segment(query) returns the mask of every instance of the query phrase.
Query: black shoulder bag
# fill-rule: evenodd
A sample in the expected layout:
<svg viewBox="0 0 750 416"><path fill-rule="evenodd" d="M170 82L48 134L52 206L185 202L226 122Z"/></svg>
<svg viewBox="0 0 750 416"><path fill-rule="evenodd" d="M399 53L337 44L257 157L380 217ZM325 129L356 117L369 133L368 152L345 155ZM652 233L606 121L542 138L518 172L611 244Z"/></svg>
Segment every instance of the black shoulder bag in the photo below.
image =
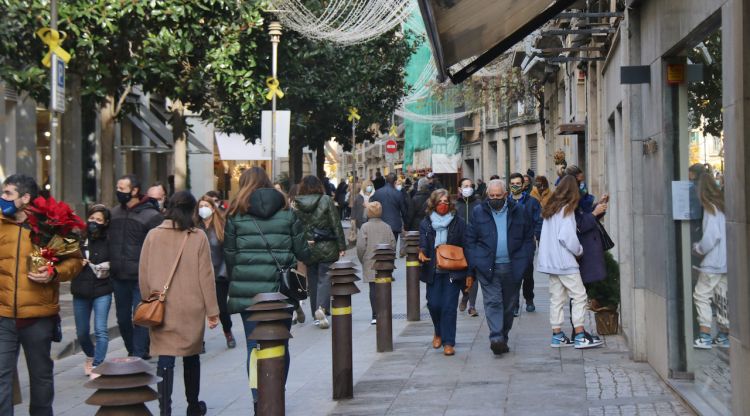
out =
<svg viewBox="0 0 750 416"><path fill-rule="evenodd" d="M301 301L307 299L308 296L307 281L306 277L301 275L291 266L283 267L274 254L269 243L254 217L252 219L258 230L260 235L264 242L267 250L274 260L277 266L277 271L280 283L279 291L287 297L296 301Z"/></svg>

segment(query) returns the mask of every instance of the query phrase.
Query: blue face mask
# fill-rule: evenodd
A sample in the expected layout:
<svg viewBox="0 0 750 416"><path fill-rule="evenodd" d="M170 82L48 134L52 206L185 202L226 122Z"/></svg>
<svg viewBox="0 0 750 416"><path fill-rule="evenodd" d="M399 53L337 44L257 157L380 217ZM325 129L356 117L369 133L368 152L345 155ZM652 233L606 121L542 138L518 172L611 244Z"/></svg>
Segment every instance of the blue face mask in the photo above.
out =
<svg viewBox="0 0 750 416"><path fill-rule="evenodd" d="M15 204L15 201L8 201L2 198L0 198L0 209L2 212L2 214L8 217L14 216L18 210L18 209Z"/></svg>

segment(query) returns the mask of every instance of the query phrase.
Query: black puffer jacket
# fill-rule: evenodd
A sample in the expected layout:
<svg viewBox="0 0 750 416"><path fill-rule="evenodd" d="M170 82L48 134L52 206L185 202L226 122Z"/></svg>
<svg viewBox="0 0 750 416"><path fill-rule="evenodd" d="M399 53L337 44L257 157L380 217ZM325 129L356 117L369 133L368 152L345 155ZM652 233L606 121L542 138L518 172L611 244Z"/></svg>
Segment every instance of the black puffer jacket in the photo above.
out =
<svg viewBox="0 0 750 416"><path fill-rule="evenodd" d="M295 204L296 212L304 226L305 234L308 241L314 240L313 235L313 229L327 230L329 234L335 236L335 240L321 241L316 242L311 246L312 256L308 264L312 264L334 262L339 259L339 252L346 250L346 245L341 221L331 198L320 194L313 194L311 195L303 195L296 197Z"/></svg>
<svg viewBox="0 0 750 416"><path fill-rule="evenodd" d="M99 279L89 265L85 265L77 277L72 280L70 289L72 294L76 297L88 299L92 299L112 293L113 289L110 278ZM105 235L103 238L89 238L81 243L81 252L88 261L93 264L99 264L110 261L108 243Z"/></svg>
<svg viewBox="0 0 750 416"><path fill-rule="evenodd" d="M411 208L409 214L409 224L407 230L413 231L417 231L420 229L420 225L426 214L427 203L431 194L429 191L425 190L416 193L412 199Z"/></svg>
<svg viewBox="0 0 750 416"><path fill-rule="evenodd" d="M108 234L111 269L111 277L115 279L130 280L138 280L138 274L141 249L147 235L150 230L160 225L163 221L163 217L148 197L144 197L138 204L131 208L119 205L111 208L111 219Z"/></svg>

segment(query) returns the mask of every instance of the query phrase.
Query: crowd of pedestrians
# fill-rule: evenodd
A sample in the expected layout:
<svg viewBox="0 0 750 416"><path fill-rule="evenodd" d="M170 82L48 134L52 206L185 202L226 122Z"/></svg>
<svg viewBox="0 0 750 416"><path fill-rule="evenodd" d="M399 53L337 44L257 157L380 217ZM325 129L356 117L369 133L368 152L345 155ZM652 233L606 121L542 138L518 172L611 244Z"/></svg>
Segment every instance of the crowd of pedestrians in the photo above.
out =
<svg viewBox="0 0 750 416"><path fill-rule="evenodd" d="M377 172L372 180L342 182L336 187L326 177L306 176L286 192L272 183L263 168L246 169L240 177L238 191L228 206L214 190L197 198L185 190L169 196L163 185L155 183L145 191L135 175L125 175L117 181L117 204L111 208L97 203L88 209L79 252L58 261L53 269L26 270L31 249L25 210L40 192L32 178L15 174L3 182L0 271L16 280L0 283L0 414L12 414L10 390L19 345L24 348L31 380L31 414L51 413L53 390L50 345L59 326L58 283L71 280L77 337L85 356L84 374L96 377L94 369L106 359L108 343L107 319L113 298L118 326L129 356L157 360L159 404L161 413L170 415L176 358L182 356L188 415L206 414L206 403L200 400L200 354L205 351L204 331L221 325L228 348L235 348L231 314L241 314L245 339L255 327L246 310L255 294L280 291L279 267L294 267L308 278L310 312L318 329L328 329L331 310L329 269L348 249L341 220L350 217L364 281L369 286L372 324L377 323L372 258L378 244L388 244L395 250L403 231L419 231L420 280L426 284L427 305L434 328L433 347L448 356L455 355L457 314L468 310L469 316L478 316L477 294L481 286L491 352L499 355L508 352L509 334L523 294L526 312L535 312L533 270L549 275L551 296L550 321L552 331L551 346L598 347L602 342L583 328L587 284L606 277L598 223L607 210L608 196L596 201L587 191L583 171L570 165L553 191L546 177L513 173L507 183L495 177L488 182L461 179L456 196L444 188L436 174L413 179ZM164 289L169 287L169 297L163 325L148 328L133 324L133 313L141 301ZM696 288L696 304L712 292L722 272L709 255L704 265L703 286ZM569 340L563 329L565 304L569 305L574 338ZM294 302L296 316L285 323L304 322L306 316L299 302ZM704 206L720 214L723 207L707 196ZM247 369L251 371L250 355L257 342L247 339ZM708 243L696 246L696 252L706 252ZM702 302L698 314L709 310ZM284 352L289 370L288 344ZM90 338L92 316L94 341Z"/></svg>

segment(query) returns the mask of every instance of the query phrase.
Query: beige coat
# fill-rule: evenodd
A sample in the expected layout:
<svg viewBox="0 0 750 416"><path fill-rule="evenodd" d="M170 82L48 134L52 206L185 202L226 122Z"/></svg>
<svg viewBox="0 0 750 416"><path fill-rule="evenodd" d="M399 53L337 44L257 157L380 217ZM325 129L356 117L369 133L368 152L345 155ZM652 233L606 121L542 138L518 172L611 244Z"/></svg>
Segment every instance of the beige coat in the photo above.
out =
<svg viewBox="0 0 750 416"><path fill-rule="evenodd" d="M367 283L374 282L376 272L373 270L374 262L372 258L375 252L375 249L378 244L390 244L395 251L396 243L391 227L379 218L370 218L360 229L357 236L357 254L359 259L362 264L362 275L363 281Z"/></svg>
<svg viewBox="0 0 750 416"><path fill-rule="evenodd" d="M215 289L215 283L209 243L205 233L195 228L190 233L166 298L164 324L157 328L150 328L150 351L152 355L189 356L201 353L207 317L219 315ZM141 296L146 299L152 291L162 291L184 238L185 232L173 229L171 220L165 220L161 225L149 232L143 245L139 267L139 280Z"/></svg>

